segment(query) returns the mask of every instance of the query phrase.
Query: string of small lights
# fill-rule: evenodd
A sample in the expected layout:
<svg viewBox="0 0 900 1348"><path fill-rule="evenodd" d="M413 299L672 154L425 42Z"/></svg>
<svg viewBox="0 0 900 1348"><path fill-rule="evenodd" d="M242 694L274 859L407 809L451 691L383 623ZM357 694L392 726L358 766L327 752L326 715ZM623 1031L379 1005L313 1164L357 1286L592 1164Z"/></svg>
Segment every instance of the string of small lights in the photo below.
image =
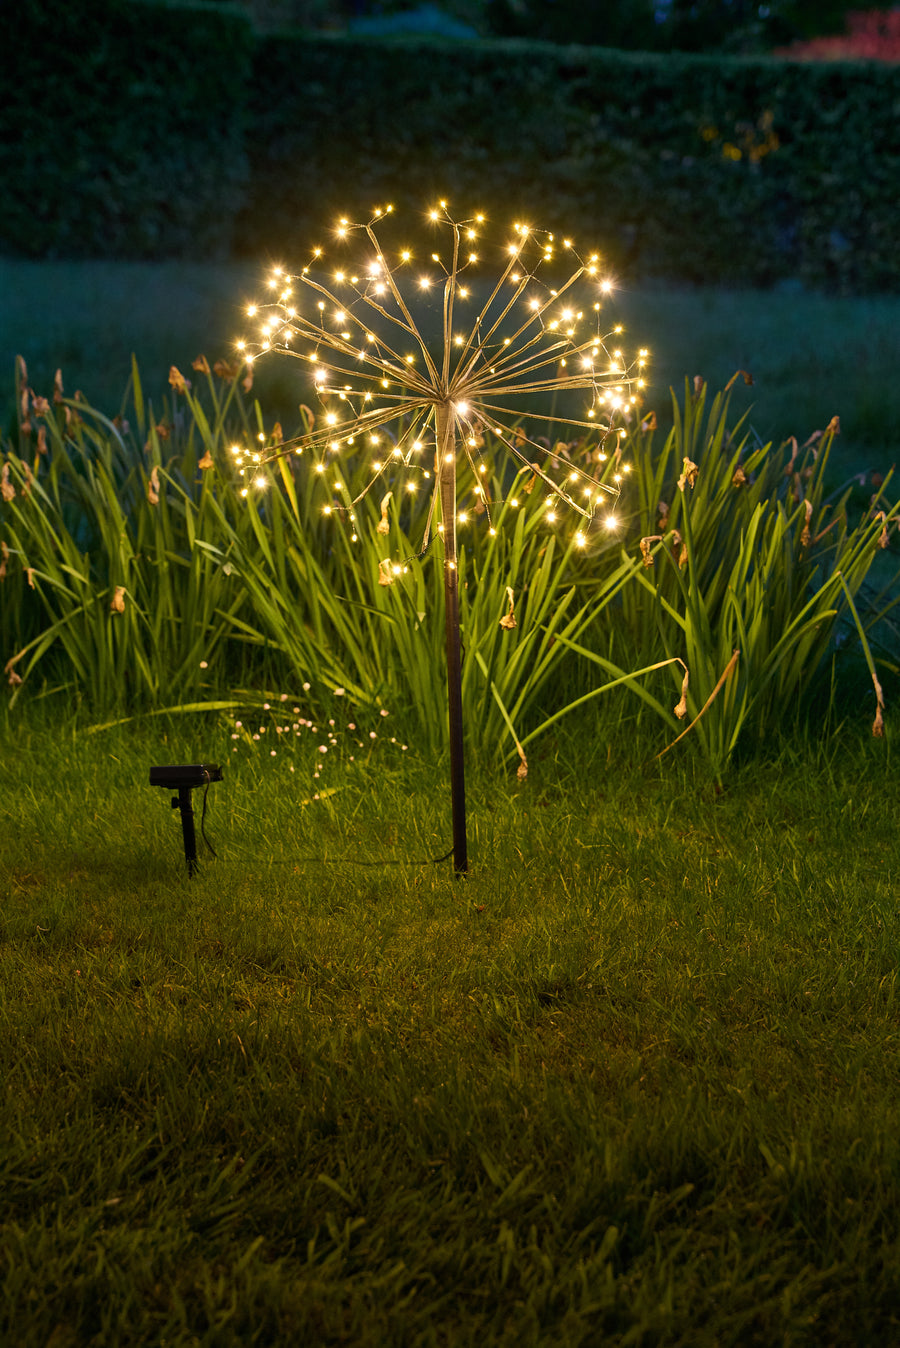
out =
<svg viewBox="0 0 900 1348"><path fill-rule="evenodd" d="M346 516L357 542L355 508L369 491L401 468L407 476L402 491L432 490L421 548L427 547L434 524L442 438L460 450L475 477L475 495L493 532L492 500L484 485L486 435L503 445L546 489L545 519L554 525L560 505L570 508L582 519L574 540L582 546L598 513L607 527L615 527L614 505L627 464L622 464L616 420L638 404L648 357L644 349L629 366L619 347L609 348L622 329L602 332L602 303L613 287L594 252L582 258L572 241L518 222L502 242L492 242L484 215L456 221L443 201L426 215L432 241L419 249L407 244L392 206L376 210L366 225L339 220L330 249L316 246L298 275L276 267L267 284L272 296L246 310L258 325L256 338L238 341L238 350L248 363L270 354L288 355L306 364L322 411L304 434L274 445L232 448L245 495L268 484L264 465L287 454L306 455L322 478L327 500L322 513ZM552 449L523 430L521 418L577 432L580 463L559 440ZM574 392L587 395L581 416L572 417L545 410L548 396ZM339 455L368 455L362 485L350 493ZM499 276L485 288L481 269L500 260ZM468 513L460 509L453 523L465 524ZM452 433L438 430L449 413Z"/></svg>

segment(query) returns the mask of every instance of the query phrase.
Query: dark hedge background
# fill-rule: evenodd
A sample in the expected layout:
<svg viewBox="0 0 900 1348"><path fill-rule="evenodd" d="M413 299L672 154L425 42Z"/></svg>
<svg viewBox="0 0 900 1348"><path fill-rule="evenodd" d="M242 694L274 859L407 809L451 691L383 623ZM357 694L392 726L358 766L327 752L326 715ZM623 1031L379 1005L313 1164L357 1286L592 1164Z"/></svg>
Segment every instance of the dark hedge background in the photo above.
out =
<svg viewBox="0 0 900 1348"><path fill-rule="evenodd" d="M900 68L880 64L795 64L773 59L628 52L509 39L449 44L422 38L391 41L320 36L255 34L244 14L221 7L97 0L86 15L59 0L23 0L10 15L10 37L0 71L0 171L7 190L0 218L0 251L27 257L203 258L293 256L339 212L360 220L386 201L420 210L442 195L462 214L479 210L504 221L521 215L601 249L620 272L714 283L767 285L794 278L810 286L857 292L900 289L896 204L900 193Z"/></svg>

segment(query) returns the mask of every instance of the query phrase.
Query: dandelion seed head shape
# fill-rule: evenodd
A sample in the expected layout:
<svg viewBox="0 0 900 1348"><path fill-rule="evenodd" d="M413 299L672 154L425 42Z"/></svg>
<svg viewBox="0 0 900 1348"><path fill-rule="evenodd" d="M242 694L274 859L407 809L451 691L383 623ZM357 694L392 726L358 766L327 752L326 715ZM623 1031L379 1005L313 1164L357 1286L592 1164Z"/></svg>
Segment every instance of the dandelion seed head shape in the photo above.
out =
<svg viewBox="0 0 900 1348"><path fill-rule="evenodd" d="M443 462L463 451L477 480L486 468L475 462L486 432L495 436L549 490L548 525L564 505L582 517L575 543L583 546L588 526L602 508L608 527L625 465L617 463L612 485L573 461L563 443L551 449L526 435L521 422L575 430L581 442L580 457L587 464L608 459L604 446L619 439L614 423L639 401L646 350L628 365L620 348L607 345L622 330L601 331L602 300L612 287L595 252L582 258L571 240L518 223L499 241L493 238L483 215L456 221L443 201L424 220L425 241L413 247L390 206L376 211L366 225L340 219L333 230L333 246L315 248L298 275L276 267L268 282L269 297L246 311L258 324L256 338L237 343L248 363L268 354L288 355L305 364L323 411L309 433L268 449L234 450L240 472L258 484L260 466L289 452L313 455L318 472L328 474L342 449L370 451L368 480L349 504L350 511L373 486L402 467L407 473L406 490L438 486ZM573 418L545 408L554 395L571 391L586 395L581 417ZM494 531L484 486L475 491ZM484 277L493 263L494 280Z"/></svg>

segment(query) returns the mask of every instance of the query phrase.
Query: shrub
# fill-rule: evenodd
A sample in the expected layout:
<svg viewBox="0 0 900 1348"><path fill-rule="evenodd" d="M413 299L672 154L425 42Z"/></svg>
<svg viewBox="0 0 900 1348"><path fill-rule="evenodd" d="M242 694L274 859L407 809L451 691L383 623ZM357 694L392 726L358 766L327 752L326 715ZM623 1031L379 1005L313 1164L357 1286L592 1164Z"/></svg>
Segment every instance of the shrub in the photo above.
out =
<svg viewBox="0 0 900 1348"><path fill-rule="evenodd" d="M226 255L245 171L241 106L251 47L251 29L241 16L203 7L152 5L126 0L94 0L88 7L59 0L21 0L6 19L6 57L0 77L0 177L9 185L0 233L5 250L32 257L116 256L121 258L202 257Z"/></svg>
<svg viewBox="0 0 900 1348"><path fill-rule="evenodd" d="M85 697L99 714L218 701L244 686L292 691L308 716L330 705L337 687L358 707L391 706L417 747L439 753L446 735L443 653L443 585L439 559L414 556L424 502L388 508L389 537L378 532L383 512L370 494L358 506L357 543L322 510L332 499L303 461L270 465L268 488L247 500L229 448L234 439L276 442L281 428L266 428L258 405L249 409L232 370L202 373L193 390L173 377L177 401L157 417L145 402L136 370L128 426L71 399L45 405L22 382L20 444L6 447L0 517L4 562L0 633L7 676L14 685L45 672ZM830 495L825 477L834 424L802 447L759 445L729 420L726 394L711 400L701 382L675 404L676 424L659 449L645 423L634 422L620 452L632 466L619 542L604 534L586 551L575 550L564 525L548 527L545 510L502 444L486 446L499 507L496 537L477 524L459 541L467 735L480 757L520 760L520 754L571 708L598 700L619 718L626 693L638 698L663 722L648 731L647 752L660 752L685 729L672 710L681 697L692 729L686 738L721 775L738 743L751 751L803 712L842 639L858 640L875 676L868 635L898 600L895 549L897 505L889 506L887 482L859 509L846 490ZM384 553L409 558L403 579L388 587L378 583ZM368 463L347 459L343 471L348 495L369 479ZM514 604L517 625L500 624Z"/></svg>
<svg viewBox="0 0 900 1348"><path fill-rule="evenodd" d="M362 215L385 199L416 208L429 193L497 216L528 209L534 181L541 182L542 219L603 249L617 270L708 283L767 285L789 277L813 286L862 291L898 288L900 273L892 214L897 163L894 109L900 96L900 76L894 67L628 52L515 40L445 44L424 38L387 41L292 33L254 35L246 18L220 5L163 7L143 1L104 0L84 13L59 1L27 0L11 14L8 45L17 57L0 68L0 167L11 186L0 225L0 248L23 256L209 257L227 253L289 255L301 232L330 212Z"/></svg>
<svg viewBox="0 0 900 1348"><path fill-rule="evenodd" d="M415 210L428 193L495 217L528 212L534 181L541 182L542 221L602 250L620 274L664 275L698 283L768 285L785 278L846 290L896 288L900 276L892 212L896 143L893 108L900 94L897 72L889 67L826 67L771 60L635 53L512 41L460 44L450 49L417 38L391 44L284 35L259 42L248 104L249 183L235 238L240 253L289 257L325 213L361 215L387 200Z"/></svg>

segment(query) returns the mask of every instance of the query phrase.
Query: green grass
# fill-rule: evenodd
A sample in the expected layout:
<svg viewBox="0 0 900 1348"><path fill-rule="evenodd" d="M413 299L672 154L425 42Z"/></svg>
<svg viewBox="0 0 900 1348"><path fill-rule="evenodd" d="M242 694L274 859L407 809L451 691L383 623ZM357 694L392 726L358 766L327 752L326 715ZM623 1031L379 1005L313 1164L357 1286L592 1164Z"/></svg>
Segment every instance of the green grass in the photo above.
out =
<svg viewBox="0 0 900 1348"><path fill-rule="evenodd" d="M442 766L389 743L327 778L335 793L314 801L312 736L275 755L216 718L142 722L88 735L83 713L61 719L34 706L6 714L0 824L0 1048L4 1086L0 1154L0 1340L20 1345L321 1343L338 1345L877 1344L897 1338L900 1282L900 1152L898 1148L897 773L891 744L844 733L735 768L724 793L687 753L653 763L632 723L586 719L542 743L526 782L471 769L469 880L428 862L450 845ZM188 883L168 794L145 785L150 764L199 758L224 762L225 780L211 789L207 830L218 854Z"/></svg>
<svg viewBox="0 0 900 1348"><path fill-rule="evenodd" d="M646 345L652 352L650 403L664 422L669 419L669 385L680 391L685 375L701 374L714 389L723 386L738 367L751 371L756 385L742 394L739 412L752 405L752 423L761 439L779 442L794 434L802 441L838 413L844 430L836 448L835 469L846 474L871 467L883 471L897 460L900 399L894 368L900 297L849 298L788 291L687 289L648 283L618 290L613 310L634 346ZM0 260L0 369L8 372L0 384L0 407L4 426L12 410L13 359L24 354L34 390L50 395L55 368L62 368L67 394L81 388L89 402L114 411L129 379L131 350L136 353L147 386L159 405L172 362L189 375L191 361L202 349L210 359L231 356L231 341L243 331L242 304L257 295L269 258L230 265L38 262ZM258 379L267 413L295 426L297 404L310 396L278 362Z"/></svg>

